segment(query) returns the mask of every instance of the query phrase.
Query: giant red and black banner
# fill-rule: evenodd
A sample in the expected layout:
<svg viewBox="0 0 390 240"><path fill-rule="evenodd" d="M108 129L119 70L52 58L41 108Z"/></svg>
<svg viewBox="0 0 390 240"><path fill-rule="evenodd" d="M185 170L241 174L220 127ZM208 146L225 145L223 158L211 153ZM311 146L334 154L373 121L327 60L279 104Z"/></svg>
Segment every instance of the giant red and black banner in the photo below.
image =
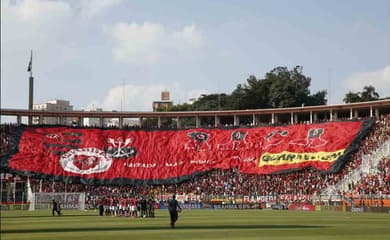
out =
<svg viewBox="0 0 390 240"><path fill-rule="evenodd" d="M150 184L173 183L182 181L212 169L226 169L237 167L242 173L265 174L285 172L310 167L321 171L332 172L339 171L349 154L357 149L360 141L372 126L373 119L363 121L351 121L264 127L225 129L202 129L168 130L133 129L129 130L92 128L50 127L20 127L17 151L1 158L1 167L8 171L29 176L93 184Z"/></svg>

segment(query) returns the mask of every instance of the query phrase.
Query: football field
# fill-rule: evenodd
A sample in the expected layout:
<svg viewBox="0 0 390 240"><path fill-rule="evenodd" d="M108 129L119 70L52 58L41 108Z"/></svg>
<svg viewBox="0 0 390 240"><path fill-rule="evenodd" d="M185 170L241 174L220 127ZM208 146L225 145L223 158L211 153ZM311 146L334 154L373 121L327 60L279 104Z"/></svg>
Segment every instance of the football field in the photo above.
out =
<svg viewBox="0 0 390 240"><path fill-rule="evenodd" d="M142 218L112 217L108 216L100 217L96 211L63 211L65 215L52 217L50 211L1 211L1 240L20 239L38 240L49 239L59 240L64 239L78 240L83 239L170 239L200 239L204 240L213 239L294 239L298 240L329 239L335 240L340 239L371 239L390 239L390 214L327 212L309 212L266 210L185 210L181 213L175 229L170 229L168 211L161 210L156 212L156 218Z"/></svg>

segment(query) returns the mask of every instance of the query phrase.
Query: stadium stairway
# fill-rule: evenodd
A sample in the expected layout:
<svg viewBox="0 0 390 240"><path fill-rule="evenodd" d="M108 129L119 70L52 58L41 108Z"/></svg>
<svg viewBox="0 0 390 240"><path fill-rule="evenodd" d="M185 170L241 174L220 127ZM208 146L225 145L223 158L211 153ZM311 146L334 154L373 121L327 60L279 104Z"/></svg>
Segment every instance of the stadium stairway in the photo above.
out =
<svg viewBox="0 0 390 240"><path fill-rule="evenodd" d="M344 178L334 185L329 186L320 194L327 196L333 195L337 195L341 192L347 192L349 184L354 184L359 182L360 180L368 175L374 174L379 171L378 166L379 163L383 158L390 157L390 140L387 140L375 151L369 154L361 156L362 162L360 166L344 176Z"/></svg>

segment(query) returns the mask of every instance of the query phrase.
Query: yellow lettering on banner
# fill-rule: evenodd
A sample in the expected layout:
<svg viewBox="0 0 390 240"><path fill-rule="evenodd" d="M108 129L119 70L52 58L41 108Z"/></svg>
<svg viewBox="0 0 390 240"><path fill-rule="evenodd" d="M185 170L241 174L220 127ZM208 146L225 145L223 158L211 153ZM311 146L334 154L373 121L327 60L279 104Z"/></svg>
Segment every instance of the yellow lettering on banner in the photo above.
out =
<svg viewBox="0 0 390 240"><path fill-rule="evenodd" d="M333 152L327 152L305 153L297 153L285 151L278 153L264 153L260 158L259 167L271 165L292 164L317 161L322 162L333 162L337 160L341 156L344 154L345 149L344 149Z"/></svg>

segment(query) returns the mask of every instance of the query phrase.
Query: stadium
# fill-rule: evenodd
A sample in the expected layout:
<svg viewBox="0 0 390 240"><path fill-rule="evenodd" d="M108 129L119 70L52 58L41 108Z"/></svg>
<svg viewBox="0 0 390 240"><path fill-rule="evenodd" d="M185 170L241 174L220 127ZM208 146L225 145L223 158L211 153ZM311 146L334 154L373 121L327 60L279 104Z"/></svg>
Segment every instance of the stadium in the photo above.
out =
<svg viewBox="0 0 390 240"><path fill-rule="evenodd" d="M92 231L93 238L99 238L99 231L104 231L103 240L109 236L121 238L126 233L134 231L141 238L151 238L154 229L164 237L170 237L167 212L168 202L175 193L183 211L176 230L183 230L182 236L190 237L194 234L184 232L197 230L222 232L237 231L231 238L245 238L269 230L304 231L309 230L317 233L333 227L320 224L321 219L336 218L348 218L352 221L363 221L372 217L374 221L380 221L377 227L378 239L388 235L388 216L390 209L390 100L360 103L282 109L188 112L56 112L7 109L1 109L2 116L16 116L16 124L1 124L1 164L2 234L8 239L17 239L26 234L33 238L42 239L53 233L78 239L79 233ZM195 118L198 125L205 117L214 116L215 126L180 126L176 121L177 127L165 126L85 126L72 120L72 126L35 124L22 125L20 119L36 118L49 118L53 116L57 119L78 117L76 119L117 117L122 120L126 118L171 118L177 120L184 116ZM50 220L53 199L57 201L61 208L63 219L78 222L77 226L57 219ZM234 121L225 126L218 123L218 119L230 115ZM22 229L15 223L32 218L37 220ZM44 228L38 223L47 219L58 224ZM240 118L248 115L253 118L251 124L241 124ZM332 234L342 234L343 229L333 229ZM276 154L287 150L295 156ZM104 137L103 145L92 140ZM107 159L116 160L107 167ZM108 222L104 227L99 225L99 221ZM270 122L257 122L268 117ZM145 153L149 158L136 158ZM79 146L82 141L88 141L87 145ZM276 153L267 158L263 156L269 153ZM332 142L341 146L327 146ZM276 234L267 237L287 236ZM162 157L156 158L154 150ZM170 141L161 141L169 136ZM333 152L342 148L342 153ZM67 158L72 164L64 163ZM114 166L115 161L123 163Z"/></svg>
<svg viewBox="0 0 390 240"><path fill-rule="evenodd" d="M243 240L265 239L278 240L379 240L390 239L390 0L333 0L323 1L299 0L150 1L144 0L0 0L1 15L0 138L0 240L156 239Z"/></svg>

